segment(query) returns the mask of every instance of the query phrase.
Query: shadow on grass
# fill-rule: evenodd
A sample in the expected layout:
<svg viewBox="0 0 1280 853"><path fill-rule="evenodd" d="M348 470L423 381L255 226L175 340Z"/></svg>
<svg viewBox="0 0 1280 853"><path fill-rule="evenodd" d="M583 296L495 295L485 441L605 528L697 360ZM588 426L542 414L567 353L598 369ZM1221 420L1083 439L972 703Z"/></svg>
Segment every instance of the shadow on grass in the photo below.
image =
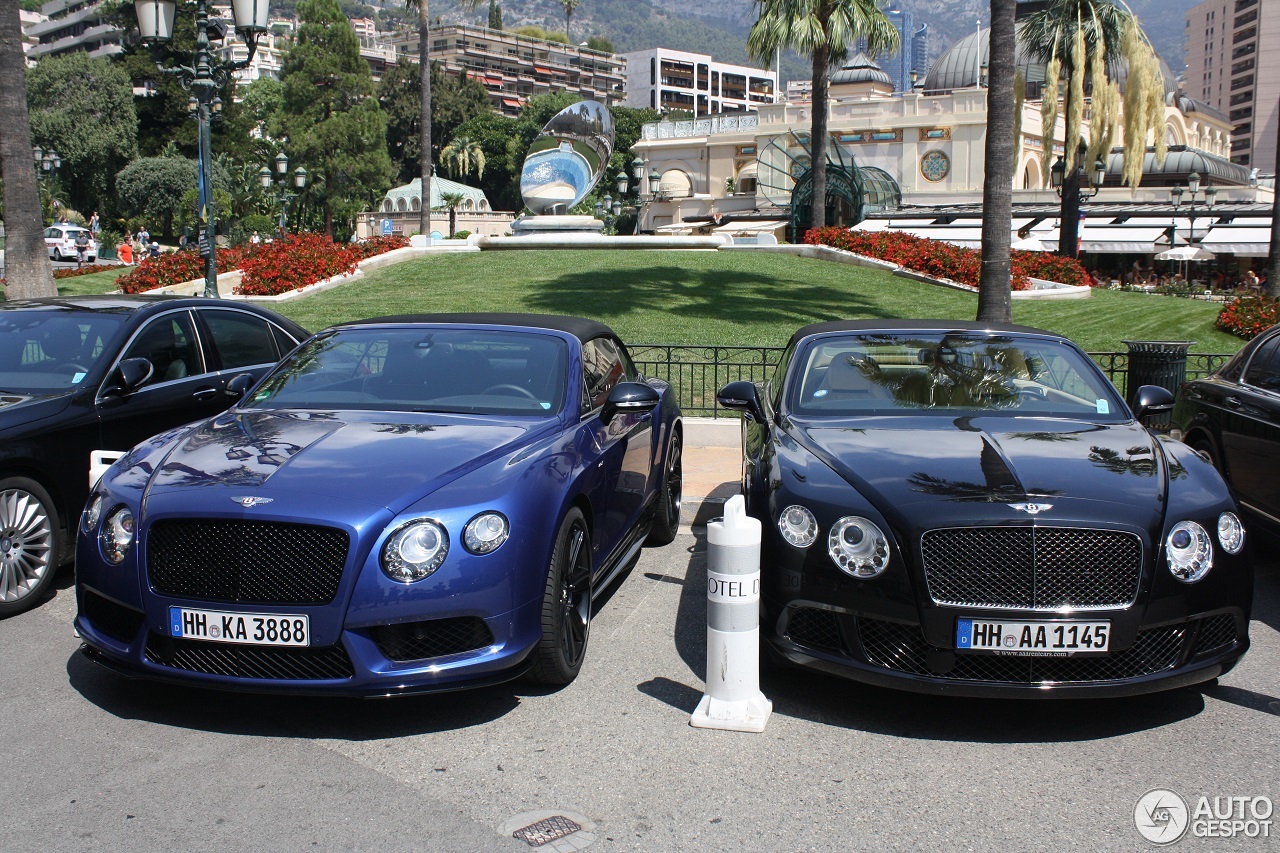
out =
<svg viewBox="0 0 1280 853"><path fill-rule="evenodd" d="M885 307L849 291L829 286L799 284L770 276L739 272L695 271L679 267L661 266L641 269L613 270L605 281L598 273L568 273L548 282L547 286L529 299L529 309L550 313L622 316L649 311L674 311L687 318L731 321L740 324L793 322L797 325L851 316L870 317L895 316Z"/></svg>

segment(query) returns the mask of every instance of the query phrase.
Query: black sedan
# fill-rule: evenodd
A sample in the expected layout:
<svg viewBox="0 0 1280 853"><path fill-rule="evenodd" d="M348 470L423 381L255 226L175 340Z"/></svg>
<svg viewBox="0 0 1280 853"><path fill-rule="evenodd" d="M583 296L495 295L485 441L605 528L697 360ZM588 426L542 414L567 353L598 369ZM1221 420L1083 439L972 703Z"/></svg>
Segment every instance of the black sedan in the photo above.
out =
<svg viewBox="0 0 1280 853"><path fill-rule="evenodd" d="M1203 379L1186 382L1180 389L1172 417L1178 436L1212 461L1230 485L1247 520L1274 535L1280 534L1280 325L1254 338L1220 369Z"/></svg>
<svg viewBox="0 0 1280 853"><path fill-rule="evenodd" d="M762 632L776 659L870 683L950 695L1089 696L1147 692L1203 682L1228 672L1245 651L1252 592L1252 563L1228 488L1211 465L1181 442L1156 436L1140 423L1144 415L1170 409L1173 395L1152 385L1140 388L1134 413L1084 352L1060 336L1025 327L939 321L823 322L793 335L774 378L762 387L739 381L720 390L719 404L744 412L744 492L750 514L762 521Z"/></svg>
<svg viewBox="0 0 1280 853"><path fill-rule="evenodd" d="M126 450L157 432L215 415L236 401L227 385L236 375L248 373L256 380L308 334L302 327L272 312L250 305L212 299L107 295L6 302L0 305L0 618L32 608L51 585L58 566L73 559L76 524L91 487L91 453Z"/></svg>

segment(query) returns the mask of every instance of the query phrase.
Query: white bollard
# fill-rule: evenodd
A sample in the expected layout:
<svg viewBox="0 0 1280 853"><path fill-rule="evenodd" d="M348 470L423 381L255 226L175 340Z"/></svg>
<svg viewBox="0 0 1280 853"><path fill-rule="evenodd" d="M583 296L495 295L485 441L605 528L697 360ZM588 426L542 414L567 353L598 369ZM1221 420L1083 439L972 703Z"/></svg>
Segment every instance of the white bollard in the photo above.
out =
<svg viewBox="0 0 1280 853"><path fill-rule="evenodd" d="M724 518L708 522L708 605L706 693L691 717L690 724L695 727L762 733L771 714L772 704L759 689L759 623L761 526L759 520L746 516L744 496L738 495L726 501Z"/></svg>

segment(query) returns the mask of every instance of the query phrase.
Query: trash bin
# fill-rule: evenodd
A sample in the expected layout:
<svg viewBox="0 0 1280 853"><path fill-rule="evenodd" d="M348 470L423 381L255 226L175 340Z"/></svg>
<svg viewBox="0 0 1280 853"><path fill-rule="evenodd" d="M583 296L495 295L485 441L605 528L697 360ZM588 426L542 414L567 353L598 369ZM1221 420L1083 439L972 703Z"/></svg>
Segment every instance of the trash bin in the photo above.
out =
<svg viewBox="0 0 1280 853"><path fill-rule="evenodd" d="M1137 341L1123 340L1129 351L1125 394L1126 402L1133 407L1139 386L1154 385L1162 387L1175 394L1186 378L1187 352L1193 341ZM1154 427L1168 426L1169 414L1153 416L1148 423Z"/></svg>

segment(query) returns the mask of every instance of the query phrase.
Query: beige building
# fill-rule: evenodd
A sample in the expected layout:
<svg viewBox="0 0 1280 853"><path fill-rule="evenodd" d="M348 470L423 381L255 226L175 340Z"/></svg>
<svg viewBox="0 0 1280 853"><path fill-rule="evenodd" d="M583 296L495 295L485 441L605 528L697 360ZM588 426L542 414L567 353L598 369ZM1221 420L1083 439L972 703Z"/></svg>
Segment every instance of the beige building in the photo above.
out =
<svg viewBox="0 0 1280 853"><path fill-rule="evenodd" d="M516 116L530 97L564 90L612 106L620 103L624 94L625 60L613 54L487 28L465 25L449 25L431 29L430 53L433 61L440 62L445 70L455 75L463 72L484 84L495 109L508 116ZM398 55L417 61L418 39L416 30L405 30L393 39Z"/></svg>
<svg viewBox="0 0 1280 853"><path fill-rule="evenodd" d="M1188 95L1226 114L1233 126L1231 161L1269 174L1275 171L1278 133L1280 129L1280 54L1275 51L1280 42L1280 0L1205 0L1186 13L1186 59L1185 84Z"/></svg>
<svg viewBox="0 0 1280 853"><path fill-rule="evenodd" d="M911 93L895 93L889 77L861 53L831 75L828 108L830 133L828 191L831 222L848 225L891 212L981 203L983 189L988 91L983 76L989 30L964 38L936 61L921 85ZM645 162L645 174L657 176L658 194L649 195L646 180L640 206L642 231L677 231L707 221L713 210L737 224L789 220L792 209L807 210L808 203L792 204L795 198L807 198L808 136L814 105L806 96L759 108L756 114L713 116L686 122L661 122L645 126L636 150ZM1122 155L1117 147L1110 156L1104 186L1086 208L1111 203L1169 208L1171 187L1184 184L1193 170L1215 189L1217 204L1256 201L1261 190L1249 186L1249 169L1230 162L1231 128L1225 115L1168 87L1163 134L1171 153L1161 166L1148 154L1142 185L1136 190L1120 185ZM1046 136L1041 127L1039 88L1036 83L1024 104L1014 187L1014 202L1054 208L1059 198L1049 184L1041 154L1045 145L1052 145L1054 161L1061 153L1065 130L1061 116ZM1020 58L1025 80L1043 81L1043 68Z"/></svg>

